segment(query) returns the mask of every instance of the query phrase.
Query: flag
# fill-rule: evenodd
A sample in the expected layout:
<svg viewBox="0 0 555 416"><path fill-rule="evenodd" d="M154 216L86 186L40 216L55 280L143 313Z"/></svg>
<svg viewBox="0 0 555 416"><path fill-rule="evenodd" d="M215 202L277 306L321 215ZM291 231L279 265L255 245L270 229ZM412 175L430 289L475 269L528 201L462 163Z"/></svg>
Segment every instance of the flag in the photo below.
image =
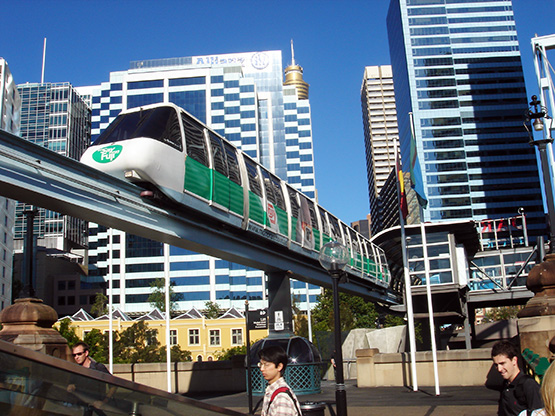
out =
<svg viewBox="0 0 555 416"><path fill-rule="evenodd" d="M412 187L415 191L417 195L418 202L422 208L426 208L428 203L424 188L420 163L418 157L416 145L416 141L413 123L413 117L412 113L409 113L411 133L410 150L410 175Z"/></svg>
<svg viewBox="0 0 555 416"><path fill-rule="evenodd" d="M405 221L408 214L408 206L406 194L404 186L404 177L400 160L399 153L395 145L395 155L396 171L398 184L397 189L398 189L399 207L400 213Z"/></svg>

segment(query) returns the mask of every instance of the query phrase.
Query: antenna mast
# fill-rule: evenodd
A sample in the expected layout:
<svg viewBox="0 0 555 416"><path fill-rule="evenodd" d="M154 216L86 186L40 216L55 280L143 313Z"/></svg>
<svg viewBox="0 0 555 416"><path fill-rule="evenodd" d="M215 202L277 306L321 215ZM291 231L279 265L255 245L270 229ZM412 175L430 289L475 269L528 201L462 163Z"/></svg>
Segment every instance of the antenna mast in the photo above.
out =
<svg viewBox="0 0 555 416"><path fill-rule="evenodd" d="M45 63L46 45L47 39L45 36L44 41L43 50L42 69L41 80L41 84L45 83L44 82Z"/></svg>

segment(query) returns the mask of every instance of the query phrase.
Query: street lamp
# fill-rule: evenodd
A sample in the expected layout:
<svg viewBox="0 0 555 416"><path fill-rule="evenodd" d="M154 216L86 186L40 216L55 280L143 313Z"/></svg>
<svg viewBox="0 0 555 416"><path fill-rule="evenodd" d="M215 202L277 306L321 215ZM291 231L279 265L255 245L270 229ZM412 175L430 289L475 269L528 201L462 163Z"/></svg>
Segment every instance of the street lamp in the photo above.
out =
<svg viewBox="0 0 555 416"><path fill-rule="evenodd" d="M549 243L549 253L553 253L553 246L555 243L555 205L554 200L550 165L548 160L548 156L546 151L547 145L552 143L553 139L550 134L553 122L553 120L549 115L546 107L542 105L535 94L531 98L530 106L525 115L524 127L526 128L530 139L529 144L533 146L537 146L540 154L541 167L543 176L548 215ZM543 139L535 140L533 135L528 126L531 121L534 130L543 132ZM547 124L547 129L544 129L544 123Z"/></svg>
<svg viewBox="0 0 555 416"><path fill-rule="evenodd" d="M343 369L342 345L341 332L341 325L339 307L339 281L347 264L350 260L349 252L345 246L339 242L335 241L330 241L321 248L319 256L319 261L323 268L327 270L332 279L334 318L335 352L334 356L335 366L336 398L337 416L347 416L347 408Z"/></svg>

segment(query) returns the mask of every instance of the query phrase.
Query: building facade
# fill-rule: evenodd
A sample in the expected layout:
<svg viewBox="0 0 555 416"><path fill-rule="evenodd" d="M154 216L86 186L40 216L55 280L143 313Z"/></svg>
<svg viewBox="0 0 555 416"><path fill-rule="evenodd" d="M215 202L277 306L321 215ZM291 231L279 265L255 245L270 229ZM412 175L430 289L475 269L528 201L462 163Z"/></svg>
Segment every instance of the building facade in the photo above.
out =
<svg viewBox="0 0 555 416"><path fill-rule="evenodd" d="M17 85L21 98L21 128L20 135L27 140L70 158L78 160L90 142L90 110L72 85L64 81L64 83L29 83ZM86 243L86 222L82 220L41 208L38 208L34 224L37 245L58 250L69 252L75 249L82 250ZM18 203L16 209L15 238L16 249L21 250L23 246L23 241L26 231L26 226L23 212L34 208L24 203Z"/></svg>
<svg viewBox="0 0 555 416"><path fill-rule="evenodd" d="M0 294L0 311L11 304L12 296L13 238L13 232L15 213L15 201L4 197L0 196ZM8 63L2 58L0 58L0 129L4 130L15 135L19 135L20 121L21 101L18 90L13 77L9 69Z"/></svg>
<svg viewBox="0 0 555 416"><path fill-rule="evenodd" d="M314 170L310 106L308 98L301 94L296 84L284 85L281 51L258 52L139 61L132 62L129 70L110 73L110 80L92 91L92 132L94 140L123 109L161 102L172 102L185 109L277 175L310 197L315 198ZM89 230L89 274L111 278L113 286L113 303L125 312L136 313L150 310L148 299L153 281L164 276L163 244L93 224ZM170 274L178 300L178 309L202 308L207 301L217 302L222 308L244 308L244 301L248 300L252 309L267 307L265 277L263 272L176 247L170 247ZM304 282L292 282L293 291L298 294L300 309L306 310L307 289ZM312 285L308 290L310 303L314 303L321 288Z"/></svg>
<svg viewBox="0 0 555 416"><path fill-rule="evenodd" d="M523 113L528 107L520 54L511 0L478 1L474 0L391 0L387 20L402 159L405 170L410 166L412 135L422 174L422 179L428 202L424 215L424 221L440 221L465 219L481 220L514 217L521 207L527 215L529 232L534 236L546 231L538 169L534 149L528 145L528 137L523 125Z"/></svg>
<svg viewBox="0 0 555 416"><path fill-rule="evenodd" d="M379 195L395 165L394 143L398 138L398 131L392 70L390 65L384 66L369 66L365 68L361 91L361 99L364 134L371 222L370 224L372 235L383 229L382 210Z"/></svg>

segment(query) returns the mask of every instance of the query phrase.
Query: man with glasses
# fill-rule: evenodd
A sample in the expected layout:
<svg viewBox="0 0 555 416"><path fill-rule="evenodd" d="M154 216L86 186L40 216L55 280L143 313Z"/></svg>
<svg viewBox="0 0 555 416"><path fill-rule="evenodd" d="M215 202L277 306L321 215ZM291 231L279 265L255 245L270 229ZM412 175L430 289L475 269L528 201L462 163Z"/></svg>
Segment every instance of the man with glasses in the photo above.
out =
<svg viewBox="0 0 555 416"><path fill-rule="evenodd" d="M116 390L115 386L110 387L106 394L106 386L96 381L85 387L83 381L79 381L79 391L76 384L68 384L67 391L73 394L83 402L87 403L87 408L84 415L90 415L95 414L101 416L105 415L104 411L98 410L110 401ZM85 342L79 341L72 348L72 355L76 363L82 367L89 368L105 373L110 374L105 365L97 362L89 356L89 347Z"/></svg>
<svg viewBox="0 0 555 416"><path fill-rule="evenodd" d="M90 357L89 356L89 347L86 343L81 341L75 344L72 349L72 355L76 363L86 368L91 368L109 374L109 372L105 365L97 362Z"/></svg>
<svg viewBox="0 0 555 416"><path fill-rule="evenodd" d="M263 401L263 406L261 416L294 416L301 415L299 403L295 395L290 389L283 377L288 361L288 357L285 351L280 346L271 346L260 350L258 354L260 359L258 365L264 378L268 382Z"/></svg>

